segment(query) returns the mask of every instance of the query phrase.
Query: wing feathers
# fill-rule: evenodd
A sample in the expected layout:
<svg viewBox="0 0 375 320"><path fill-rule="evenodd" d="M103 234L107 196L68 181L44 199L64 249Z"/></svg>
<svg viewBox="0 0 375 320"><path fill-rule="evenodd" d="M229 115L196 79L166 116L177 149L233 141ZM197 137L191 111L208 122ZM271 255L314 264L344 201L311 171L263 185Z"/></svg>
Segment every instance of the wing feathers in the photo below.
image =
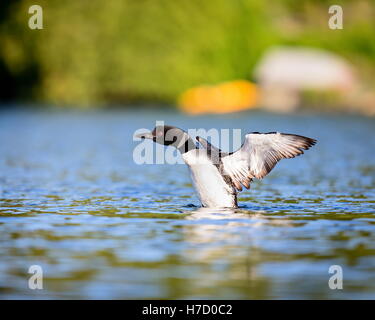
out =
<svg viewBox="0 0 375 320"><path fill-rule="evenodd" d="M304 153L303 150L307 150L316 143L315 139L293 134L273 133L267 133L263 134L257 133L246 134L246 138L241 148L232 154L222 158L224 172L230 176L236 188L240 191L242 190L241 184L248 189L253 178L261 179L267 175L275 166L277 162L284 158L293 158Z"/></svg>

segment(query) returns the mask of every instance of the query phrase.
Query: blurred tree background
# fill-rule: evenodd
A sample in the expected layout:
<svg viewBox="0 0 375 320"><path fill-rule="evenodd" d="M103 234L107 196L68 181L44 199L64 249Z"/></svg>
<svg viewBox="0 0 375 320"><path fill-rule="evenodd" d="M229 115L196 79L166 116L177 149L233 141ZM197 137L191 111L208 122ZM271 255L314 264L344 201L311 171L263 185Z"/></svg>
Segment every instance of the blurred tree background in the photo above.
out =
<svg viewBox="0 0 375 320"><path fill-rule="evenodd" d="M179 94L192 86L236 79L252 79L254 66L267 48L273 45L302 45L327 49L340 54L355 65L361 76L371 83L375 69L375 6L372 0L347 1L307 0L285 0L270 2L259 0L136 0L78 0L58 1L2 0L0 6L0 77L2 85L0 101L22 101L84 107L110 103L158 102L174 103ZM344 30L330 30L328 26L328 7L333 4L341 5L344 10ZM43 30L31 30L28 26L29 15L28 8L36 3L43 8Z"/></svg>

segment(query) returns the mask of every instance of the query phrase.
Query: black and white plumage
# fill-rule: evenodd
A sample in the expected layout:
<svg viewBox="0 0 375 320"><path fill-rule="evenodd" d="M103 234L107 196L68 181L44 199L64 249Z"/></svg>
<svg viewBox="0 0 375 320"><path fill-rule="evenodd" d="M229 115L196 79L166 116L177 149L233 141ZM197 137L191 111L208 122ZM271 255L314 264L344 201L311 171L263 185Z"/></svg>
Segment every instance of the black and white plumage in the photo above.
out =
<svg viewBox="0 0 375 320"><path fill-rule="evenodd" d="M253 179L262 179L275 167L276 163L282 159L293 158L302 154L317 142L316 140L304 136L274 132L264 133L255 132L247 134L241 148L232 153L225 153L220 150L201 137L195 137L202 148L197 147L191 137L184 131L178 128L169 126L158 126L151 132L138 135L138 137L150 139L161 144L175 146L181 153L183 159L190 169L191 177L203 207L224 207L237 208L237 193L245 188L249 189Z"/></svg>

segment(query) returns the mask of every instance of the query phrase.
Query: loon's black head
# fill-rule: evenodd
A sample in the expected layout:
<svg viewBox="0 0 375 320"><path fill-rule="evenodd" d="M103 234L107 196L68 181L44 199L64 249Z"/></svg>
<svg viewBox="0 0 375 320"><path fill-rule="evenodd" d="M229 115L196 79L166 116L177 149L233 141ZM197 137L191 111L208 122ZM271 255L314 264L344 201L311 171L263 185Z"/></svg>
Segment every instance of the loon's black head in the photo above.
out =
<svg viewBox="0 0 375 320"><path fill-rule="evenodd" d="M183 130L179 128L172 126L165 125L163 126L156 126L151 132L147 132L136 135L136 137L144 139L150 139L157 143L168 146L174 146L183 153L191 150L195 148L195 143L187 133Z"/></svg>

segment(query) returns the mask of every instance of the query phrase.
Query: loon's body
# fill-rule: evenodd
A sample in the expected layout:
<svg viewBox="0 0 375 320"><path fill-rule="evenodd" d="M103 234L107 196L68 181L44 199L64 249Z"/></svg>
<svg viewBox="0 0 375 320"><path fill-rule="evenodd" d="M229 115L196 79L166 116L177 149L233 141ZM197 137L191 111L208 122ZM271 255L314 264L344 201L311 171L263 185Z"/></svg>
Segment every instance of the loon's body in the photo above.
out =
<svg viewBox="0 0 375 320"><path fill-rule="evenodd" d="M237 192L233 185L225 181L225 176L220 171L217 165L215 165L209 156L206 149L195 149L182 154L182 157L186 164L188 165L193 183L201 203L203 207L228 207L230 208L237 207Z"/></svg>
<svg viewBox="0 0 375 320"><path fill-rule="evenodd" d="M273 132L265 133L254 132L247 134L244 142L240 149L232 153L225 153L212 145L206 140L200 137L195 137L201 147L197 146L190 136L184 131L178 128L169 126L158 126L152 132L143 133L137 136L146 139L151 139L155 142L165 145L171 145L181 152L184 162L188 165L194 186L203 207L230 208L237 208L237 194L244 187L248 189L254 178L261 179L267 175L282 158L293 158L301 154L315 144L317 140L298 135Z"/></svg>

